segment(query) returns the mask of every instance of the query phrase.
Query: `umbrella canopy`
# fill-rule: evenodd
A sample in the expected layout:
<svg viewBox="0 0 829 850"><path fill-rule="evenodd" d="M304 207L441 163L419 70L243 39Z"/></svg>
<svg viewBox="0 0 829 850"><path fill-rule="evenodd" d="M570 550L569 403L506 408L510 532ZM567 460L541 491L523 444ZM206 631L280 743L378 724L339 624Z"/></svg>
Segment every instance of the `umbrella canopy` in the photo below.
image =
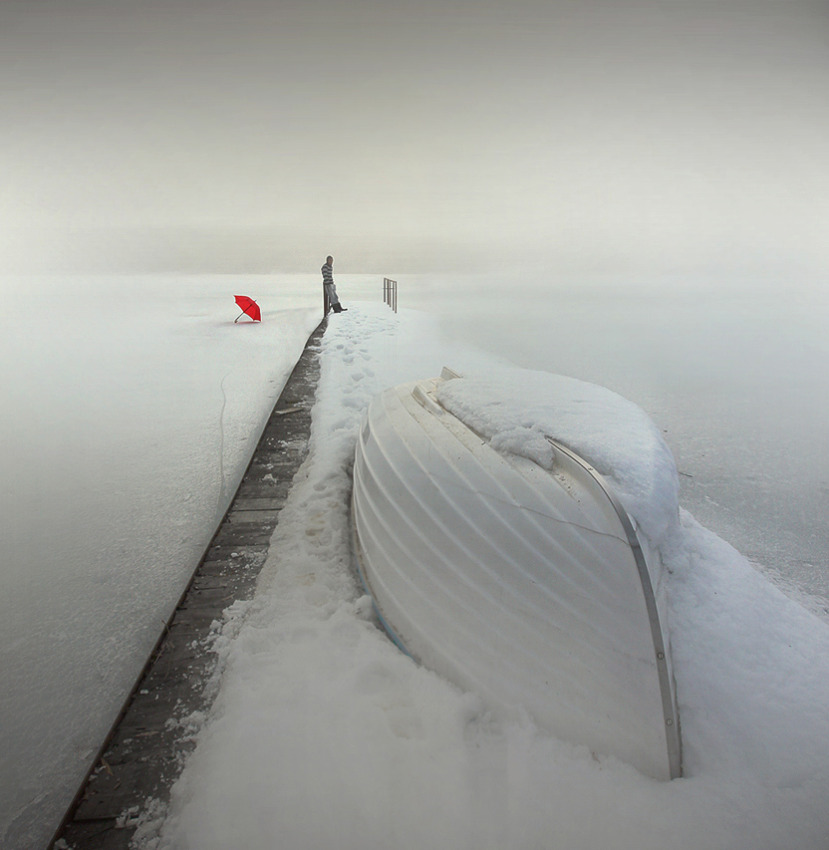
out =
<svg viewBox="0 0 829 850"><path fill-rule="evenodd" d="M234 320L236 323L241 316L246 314L254 321L261 321L261 314L259 306L254 300L247 296L236 295L234 299L243 312Z"/></svg>

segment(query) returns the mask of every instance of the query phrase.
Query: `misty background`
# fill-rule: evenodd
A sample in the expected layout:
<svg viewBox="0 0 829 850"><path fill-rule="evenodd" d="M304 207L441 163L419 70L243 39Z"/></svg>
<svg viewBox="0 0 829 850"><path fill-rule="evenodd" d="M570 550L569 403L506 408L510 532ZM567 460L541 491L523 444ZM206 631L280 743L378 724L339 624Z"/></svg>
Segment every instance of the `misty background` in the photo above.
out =
<svg viewBox="0 0 829 850"><path fill-rule="evenodd" d="M713 2L671 3L432 0L274 0L3 0L0 11L0 272L231 272L316 271L327 252L336 255L339 271L545 270L678 272L718 269L762 269L826 279L828 221L829 10L824 2Z"/></svg>
<svg viewBox="0 0 829 850"><path fill-rule="evenodd" d="M215 463L197 433L216 425L210 404L224 398L226 369L247 355L232 336L236 287L262 300L268 369L291 348L274 318L298 308L321 313L319 266L332 253L341 294L357 319L364 296L379 298L382 275L400 278L400 305L434 313L447 340L481 347L522 367L566 374L611 388L644 408L660 426L678 460L683 506L791 590L820 597L809 608L828 617L829 400L829 6L824 2L665 2L512 0L0 0L0 342L8 355L0 387L6 420L2 458L19 476L6 476L13 534L2 540L2 597L18 617L6 619L7 678L3 726L20 753L6 764L7 796L0 829L52 833L155 638L161 619L117 581L147 583L155 605L175 604L152 583L171 558L154 555L158 531L124 542L133 524L154 524L180 548L211 532L204 521L191 532L155 515L167 503L194 516L190 492L179 467L139 463L166 428L214 477ZM110 534L71 519L99 499L114 506L130 486L136 493ZM118 612L132 607L145 642L126 636ZM64 547L52 560L32 545L52 538ZM78 546L79 580L66 559L65 544ZM102 671L120 683L81 685ZM76 432L86 450L60 452ZM142 401L163 413L131 414ZM200 386L211 403L187 402ZM233 415L233 427L252 433L243 416ZM24 602L13 595L15 575L23 582ZM102 444L115 458L101 464ZM132 668L114 651L132 653Z"/></svg>

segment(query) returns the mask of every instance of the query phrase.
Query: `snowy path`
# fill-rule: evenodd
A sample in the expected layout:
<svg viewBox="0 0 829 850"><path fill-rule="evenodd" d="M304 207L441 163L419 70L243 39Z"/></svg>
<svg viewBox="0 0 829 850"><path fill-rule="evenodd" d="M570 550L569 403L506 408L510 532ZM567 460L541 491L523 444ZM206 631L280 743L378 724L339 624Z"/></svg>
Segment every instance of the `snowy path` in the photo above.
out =
<svg viewBox="0 0 829 850"><path fill-rule="evenodd" d="M686 516L664 552L670 571L674 653L686 758L686 778L669 783L652 782L625 765L538 732L530 722L501 723L478 700L410 661L377 630L351 567L348 514L351 457L362 410L373 393L389 384L437 373L444 363L465 372L492 368L492 360L441 340L432 323L414 312L397 316L362 305L332 322L322 349L322 371L309 456L298 475L274 535L273 555L263 569L252 610L237 639L227 649L225 677L216 704L175 792L172 810L160 834L148 823L142 846L168 848L379 848L383 847L524 848L719 848L824 850L829 832L829 718L829 628L763 579L739 554Z"/></svg>

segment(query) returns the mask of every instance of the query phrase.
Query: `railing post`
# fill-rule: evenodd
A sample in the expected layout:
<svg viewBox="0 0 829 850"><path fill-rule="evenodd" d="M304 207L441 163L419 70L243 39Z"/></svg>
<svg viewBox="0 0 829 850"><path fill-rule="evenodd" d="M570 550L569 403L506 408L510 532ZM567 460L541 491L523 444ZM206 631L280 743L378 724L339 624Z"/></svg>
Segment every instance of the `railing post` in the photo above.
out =
<svg viewBox="0 0 829 850"><path fill-rule="evenodd" d="M383 294L384 302L392 308L395 313L397 312L397 282L388 278L384 278L383 285Z"/></svg>

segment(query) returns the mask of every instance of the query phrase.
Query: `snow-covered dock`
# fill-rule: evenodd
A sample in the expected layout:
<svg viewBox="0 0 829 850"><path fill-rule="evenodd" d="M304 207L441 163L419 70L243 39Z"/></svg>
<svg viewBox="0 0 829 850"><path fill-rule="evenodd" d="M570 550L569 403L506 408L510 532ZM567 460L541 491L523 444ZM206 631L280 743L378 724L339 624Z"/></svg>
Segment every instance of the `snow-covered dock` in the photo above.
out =
<svg viewBox="0 0 829 850"><path fill-rule="evenodd" d="M216 654L210 650L234 609L252 597L258 574L267 557L271 536L294 475L307 453L311 414L319 373L318 348L327 323L323 321L311 336L266 425L238 491L157 646L57 837L78 850L127 850L141 821L135 815L148 812L148 800L164 804L194 742L191 723L209 708L215 693Z"/></svg>

